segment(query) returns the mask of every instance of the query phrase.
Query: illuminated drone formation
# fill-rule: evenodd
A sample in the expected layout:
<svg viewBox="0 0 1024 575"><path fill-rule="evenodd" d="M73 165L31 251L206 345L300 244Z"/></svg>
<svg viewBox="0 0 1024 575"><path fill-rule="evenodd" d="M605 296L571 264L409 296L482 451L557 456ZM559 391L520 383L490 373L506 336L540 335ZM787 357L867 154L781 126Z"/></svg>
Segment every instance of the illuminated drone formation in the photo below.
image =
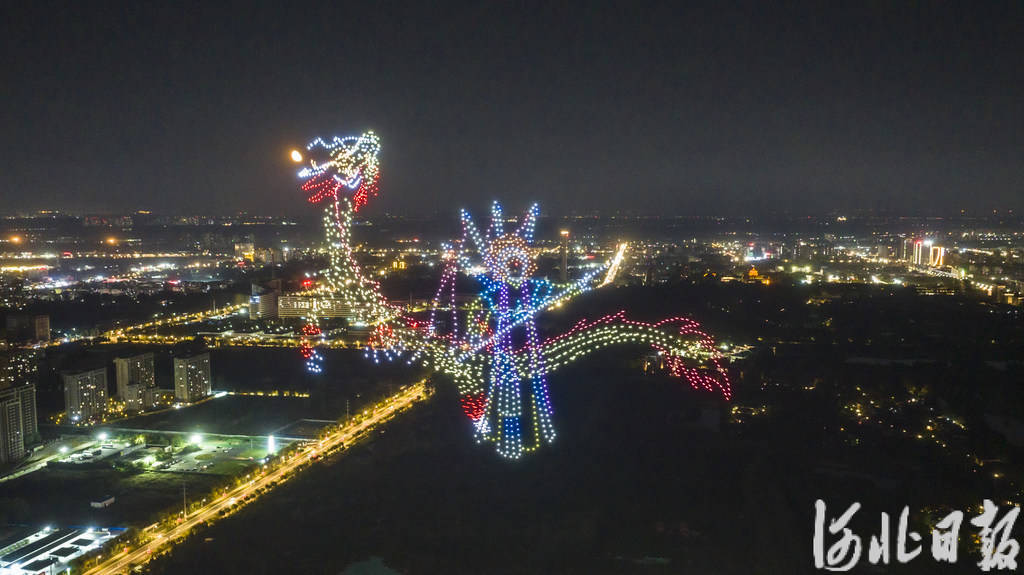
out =
<svg viewBox="0 0 1024 575"><path fill-rule="evenodd" d="M380 146L378 137L371 131L357 137L332 138L329 142L318 137L309 144L305 155L296 150L290 155L295 162L309 164L297 173L303 181L302 188L308 195L308 201L313 204L325 202L323 221L330 258L330 264L321 282L309 291L309 307L305 317L307 324L302 328L301 352L311 373L320 373L322 369L322 358L315 348L317 341L325 338L317 324L322 303L332 304L339 299L354 312L358 321L376 321L394 316L398 312L389 306L379 292L376 283L363 276L353 258L350 241L351 216L368 202L369 197L377 195L379 176L378 157Z"/></svg>
<svg viewBox="0 0 1024 575"><path fill-rule="evenodd" d="M377 196L379 178L378 155L380 148L379 139L372 131L357 137L334 138L328 143L319 137L307 146L310 166L300 171L299 176L305 180L302 190L310 194L309 201L314 204L328 198L338 199L340 190L353 191L351 203L353 211L357 211L366 204L370 196ZM303 158L299 151L294 151L292 156L294 160L301 162Z"/></svg>
<svg viewBox="0 0 1024 575"><path fill-rule="evenodd" d="M504 221L500 205L493 203L491 227L485 237L478 232L467 212L462 212L464 241L471 240L476 252L482 259L482 265L474 265L461 253L451 262L475 277L483 287L480 297L482 311L491 316L490 320L477 317L476 325L488 327L492 322L495 329L484 338L490 356L489 377L486 396L480 399L468 397L464 400L471 403L471 411L480 414L474 421L476 430L481 438L494 441L503 456L514 458L522 455L524 423L530 422L535 445L553 440L555 436L545 370L535 323L538 307L551 295L552 287L549 282L531 277L536 268L533 255L530 251L538 209L536 205L532 206L514 232L504 233ZM520 355L525 358L527 373L524 379L515 360ZM513 343L517 334L523 343L522 351L517 353ZM488 415L493 410L496 425L490 426ZM467 342L470 349L480 348L480 341L473 343ZM472 406L474 401L483 401L477 408ZM436 331L436 316L431 326Z"/></svg>
<svg viewBox="0 0 1024 575"><path fill-rule="evenodd" d="M405 314L385 301L376 283L363 277L353 257L350 239L352 214L377 192L379 139L371 132L360 136L313 141L307 148L309 159L294 151L293 160L310 163L299 175L312 203L327 201L324 222L331 259L324 280L310 292L308 323L303 329L301 351L311 372L321 372L321 358L315 347L326 337L317 326L318 309L342 301L356 320L375 327L367 346L367 355L375 360L404 358L410 363L417 361L452 378L460 391L462 407L480 441L493 442L502 457L516 458L554 440L553 414L546 374L612 344L643 344L657 349L671 375L685 379L692 387L731 396L728 378L713 340L692 320L674 317L653 324L631 321L621 312L592 321L581 320L567 333L541 341L535 322L539 314L593 288L610 283L623 258L624 244L612 260L568 284L556 284L533 275L537 267L532 241L539 208L534 204L509 232L499 203L492 206L490 226L481 234L466 211L462 211L463 237L444 247L442 276L427 317ZM455 286L458 274L465 274L479 281L481 292L469 302L456 297Z"/></svg>

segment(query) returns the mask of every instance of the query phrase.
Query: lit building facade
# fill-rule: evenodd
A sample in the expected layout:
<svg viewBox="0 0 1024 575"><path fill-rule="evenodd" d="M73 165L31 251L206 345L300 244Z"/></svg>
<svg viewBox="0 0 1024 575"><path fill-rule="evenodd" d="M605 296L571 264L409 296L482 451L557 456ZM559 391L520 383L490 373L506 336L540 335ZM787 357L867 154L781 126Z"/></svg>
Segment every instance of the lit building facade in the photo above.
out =
<svg viewBox="0 0 1024 575"><path fill-rule="evenodd" d="M154 354L150 352L139 355L114 359L117 394L120 400L125 403L126 411L140 411L152 407L152 394L147 392L155 386Z"/></svg>
<svg viewBox="0 0 1024 575"><path fill-rule="evenodd" d="M18 352L0 355L0 463L18 461L28 454L28 448L39 441L36 395L39 351L25 350Z"/></svg>
<svg viewBox="0 0 1024 575"><path fill-rule="evenodd" d="M911 262L914 265L923 265L925 256L924 255L924 241L921 239L915 239L913 245L913 256Z"/></svg>
<svg viewBox="0 0 1024 575"><path fill-rule="evenodd" d="M254 253L255 261L271 265L275 265L283 262L284 260L281 251L274 248L267 247L263 248L255 248Z"/></svg>
<svg viewBox="0 0 1024 575"><path fill-rule="evenodd" d="M212 390L212 386L210 366L210 353L202 353L190 356L174 358L174 373L175 399L180 402L191 403L210 395Z"/></svg>
<svg viewBox="0 0 1024 575"><path fill-rule="evenodd" d="M249 308L249 316L254 319L273 318L278 316L279 304L279 299L281 292L281 280L275 279L263 284L253 283L251 287L251 294Z"/></svg>
<svg viewBox="0 0 1024 575"><path fill-rule="evenodd" d="M255 248L253 243L250 242L234 243L234 254L236 259L252 262L255 260Z"/></svg>
<svg viewBox="0 0 1024 575"><path fill-rule="evenodd" d="M106 413L108 408L107 373L106 367L98 369L65 373L63 377L66 412L68 421L72 423L83 423L99 419Z"/></svg>
<svg viewBox="0 0 1024 575"><path fill-rule="evenodd" d="M306 296L291 295L279 297L278 303L278 315L282 318L305 318L309 317L330 318L350 318L355 317L352 306L339 298L332 298L320 296Z"/></svg>
<svg viewBox="0 0 1024 575"><path fill-rule="evenodd" d="M16 462L24 458L26 454L26 436L24 427L25 419L23 415L23 403L17 388L0 391L0 463L7 463ZM34 396L34 386L32 392Z"/></svg>

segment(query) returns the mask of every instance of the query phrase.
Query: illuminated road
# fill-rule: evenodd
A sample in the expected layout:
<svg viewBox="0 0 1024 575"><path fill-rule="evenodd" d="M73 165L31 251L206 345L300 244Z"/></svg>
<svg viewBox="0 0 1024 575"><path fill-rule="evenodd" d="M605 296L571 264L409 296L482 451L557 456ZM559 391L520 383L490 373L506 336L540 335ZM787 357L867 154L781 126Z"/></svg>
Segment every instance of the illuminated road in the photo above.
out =
<svg viewBox="0 0 1024 575"><path fill-rule="evenodd" d="M358 439L429 395L425 380L414 384L391 396L359 420L354 421L317 443L312 444L294 454L273 470L231 490L195 511L183 522L170 527L157 527L149 532L150 540L132 551L119 553L108 558L100 564L84 572L91 575L127 573L133 567L147 562L153 554L162 548L176 543L198 525L218 518L220 512L240 503L250 503L262 488L273 489L272 483L285 481L291 477L301 465L308 462L316 455L329 453ZM114 540L113 547L119 546Z"/></svg>
<svg viewBox="0 0 1024 575"><path fill-rule="evenodd" d="M168 318L159 319L119 328L105 332L103 336L113 343L120 341L131 341L140 337L131 332L156 327L165 327L200 322L212 318L220 318L227 317L247 308L249 304L238 304L223 307L218 309L173 316ZM59 340L53 343L58 346L64 340Z"/></svg>

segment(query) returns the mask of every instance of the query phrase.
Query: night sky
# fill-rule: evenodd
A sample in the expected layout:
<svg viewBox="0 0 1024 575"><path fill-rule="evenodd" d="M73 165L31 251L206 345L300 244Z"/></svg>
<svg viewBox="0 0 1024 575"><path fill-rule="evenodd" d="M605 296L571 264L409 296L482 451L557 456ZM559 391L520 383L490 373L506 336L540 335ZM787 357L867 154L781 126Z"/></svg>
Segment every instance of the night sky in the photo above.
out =
<svg viewBox="0 0 1024 575"><path fill-rule="evenodd" d="M767 210L805 212L864 209L939 214L1024 207L1024 2L816 2L779 8L773 1L726 7L725 3L558 3L331 2L319 7L302 3L75 2L4 8L2 35L0 212L45 208L93 212L145 209L177 213L307 213L287 152L313 138L373 129L383 138L381 196L369 206L370 213L452 212L503 198L511 211L540 200L548 213L632 210L641 213L748 215Z"/></svg>

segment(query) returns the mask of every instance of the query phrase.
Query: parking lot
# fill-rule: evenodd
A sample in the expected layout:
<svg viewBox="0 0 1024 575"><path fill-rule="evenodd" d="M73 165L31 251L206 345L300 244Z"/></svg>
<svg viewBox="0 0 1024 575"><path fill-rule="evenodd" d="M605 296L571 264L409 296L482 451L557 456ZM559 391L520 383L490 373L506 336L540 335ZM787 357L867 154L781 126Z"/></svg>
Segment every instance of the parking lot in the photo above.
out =
<svg viewBox="0 0 1024 575"><path fill-rule="evenodd" d="M181 453L175 454L163 469L168 471L202 473L224 474L228 469L242 467L259 463L267 454L265 442L237 439L205 440L196 445L192 445Z"/></svg>
<svg viewBox="0 0 1024 575"><path fill-rule="evenodd" d="M261 464L269 452L269 448L278 448L282 445L275 441L273 446L268 446L267 438L250 438L207 436L192 434L186 444L163 447L149 447L132 453L125 461L148 470L181 473L198 473L218 475L232 475L250 466Z"/></svg>

